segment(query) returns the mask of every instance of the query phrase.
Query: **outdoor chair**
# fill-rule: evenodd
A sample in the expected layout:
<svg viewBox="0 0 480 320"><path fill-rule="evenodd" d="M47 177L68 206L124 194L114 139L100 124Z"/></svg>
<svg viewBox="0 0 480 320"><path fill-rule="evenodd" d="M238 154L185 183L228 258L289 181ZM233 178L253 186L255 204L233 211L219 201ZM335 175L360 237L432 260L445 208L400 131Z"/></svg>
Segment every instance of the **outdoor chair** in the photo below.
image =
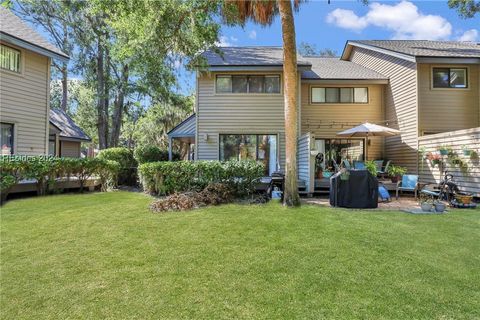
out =
<svg viewBox="0 0 480 320"><path fill-rule="evenodd" d="M382 171L383 164L384 160L374 160L374 161L376 168L377 173Z"/></svg>
<svg viewBox="0 0 480 320"><path fill-rule="evenodd" d="M345 169L350 170L352 168L350 163L347 159L343 159L345 160L342 160L342 163L345 168Z"/></svg>
<svg viewBox="0 0 480 320"><path fill-rule="evenodd" d="M378 170L377 172L377 176L384 177L388 174L388 169L391 162L391 160L388 160L383 170Z"/></svg>
<svg viewBox="0 0 480 320"><path fill-rule="evenodd" d="M362 161L355 161L354 164L354 168L358 170L363 170L367 167L365 167L365 163Z"/></svg>
<svg viewBox="0 0 480 320"><path fill-rule="evenodd" d="M398 201L399 193L400 192L405 191L409 191L414 192L415 198L416 200L417 198L418 186L418 175L402 175L402 180L397 183L396 190L396 198Z"/></svg>

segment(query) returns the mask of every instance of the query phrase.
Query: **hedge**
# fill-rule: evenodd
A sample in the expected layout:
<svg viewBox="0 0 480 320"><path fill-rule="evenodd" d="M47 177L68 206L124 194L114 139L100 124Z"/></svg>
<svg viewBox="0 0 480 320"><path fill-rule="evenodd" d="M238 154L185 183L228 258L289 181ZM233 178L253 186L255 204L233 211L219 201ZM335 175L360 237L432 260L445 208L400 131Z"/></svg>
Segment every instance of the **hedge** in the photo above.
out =
<svg viewBox="0 0 480 320"><path fill-rule="evenodd" d="M106 160L115 161L120 165L120 169L118 174L117 185L127 185L131 186L137 184L137 174L136 169L138 164L134 157L133 150L128 148L121 147L102 149L98 155L98 158Z"/></svg>
<svg viewBox="0 0 480 320"><path fill-rule="evenodd" d="M93 176L98 177L101 182L103 191L115 184L116 178L120 167L117 162L98 158L59 158L47 156L2 156L0 159L0 190L2 194L2 202L5 200L11 188L21 180L26 179L36 179L37 195L43 195L53 190L56 178L73 176L79 180L81 192L83 190L86 181Z"/></svg>
<svg viewBox="0 0 480 320"><path fill-rule="evenodd" d="M249 194L254 191L254 180L264 175L264 164L253 161L228 161L224 162L216 161L178 161L176 162L160 162L146 163L139 166L139 172L140 180L145 191L152 194L165 195L171 194L175 192L198 191L203 189L211 183L224 183L230 186L234 191L237 196Z"/></svg>
<svg viewBox="0 0 480 320"><path fill-rule="evenodd" d="M138 164L148 163L151 162L168 161L169 157L168 150L162 149L156 146L142 146L136 148L134 152L134 157ZM172 161L176 161L180 160L180 153L176 152L172 152Z"/></svg>

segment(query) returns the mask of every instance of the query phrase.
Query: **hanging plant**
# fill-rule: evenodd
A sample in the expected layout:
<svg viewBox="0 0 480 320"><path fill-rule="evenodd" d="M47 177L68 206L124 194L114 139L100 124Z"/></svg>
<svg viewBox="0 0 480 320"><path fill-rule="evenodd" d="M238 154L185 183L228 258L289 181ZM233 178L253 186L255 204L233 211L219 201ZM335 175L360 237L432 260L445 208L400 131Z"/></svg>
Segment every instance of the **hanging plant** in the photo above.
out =
<svg viewBox="0 0 480 320"><path fill-rule="evenodd" d="M463 148L462 149L464 156L470 156L472 152L472 150L467 147L469 146L465 145L461 147Z"/></svg>
<svg viewBox="0 0 480 320"><path fill-rule="evenodd" d="M450 148L444 145L438 148L438 150L440 153L440 155L445 156L449 154Z"/></svg>
<svg viewBox="0 0 480 320"><path fill-rule="evenodd" d="M439 153L435 153L429 152L426 156L427 159L431 162L432 166L438 166L442 164L443 164L443 160L440 154Z"/></svg>

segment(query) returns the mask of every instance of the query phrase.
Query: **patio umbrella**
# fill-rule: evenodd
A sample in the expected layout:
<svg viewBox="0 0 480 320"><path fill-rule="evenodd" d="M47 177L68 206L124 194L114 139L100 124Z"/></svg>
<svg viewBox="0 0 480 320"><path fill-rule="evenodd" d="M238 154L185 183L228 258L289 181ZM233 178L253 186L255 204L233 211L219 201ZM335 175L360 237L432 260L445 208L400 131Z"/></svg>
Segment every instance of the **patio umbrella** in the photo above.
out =
<svg viewBox="0 0 480 320"><path fill-rule="evenodd" d="M365 123L341 132L337 133L338 136L347 137L362 137L366 138L365 151L366 155L364 156L366 161L368 157L368 137L373 136L394 136L402 133L398 130L366 122Z"/></svg>

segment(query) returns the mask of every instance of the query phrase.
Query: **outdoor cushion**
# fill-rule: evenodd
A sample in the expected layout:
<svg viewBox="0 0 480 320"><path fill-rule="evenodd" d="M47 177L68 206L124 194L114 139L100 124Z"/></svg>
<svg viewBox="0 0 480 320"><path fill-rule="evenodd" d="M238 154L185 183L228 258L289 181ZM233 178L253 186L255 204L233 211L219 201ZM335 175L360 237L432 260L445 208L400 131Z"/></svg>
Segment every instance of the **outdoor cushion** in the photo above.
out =
<svg viewBox="0 0 480 320"><path fill-rule="evenodd" d="M403 190L415 190L415 189L417 186L418 180L418 176L416 175L403 175L401 184L398 189Z"/></svg>
<svg viewBox="0 0 480 320"><path fill-rule="evenodd" d="M362 170L365 169L365 163L362 161L358 161L354 162L354 168L358 170Z"/></svg>

